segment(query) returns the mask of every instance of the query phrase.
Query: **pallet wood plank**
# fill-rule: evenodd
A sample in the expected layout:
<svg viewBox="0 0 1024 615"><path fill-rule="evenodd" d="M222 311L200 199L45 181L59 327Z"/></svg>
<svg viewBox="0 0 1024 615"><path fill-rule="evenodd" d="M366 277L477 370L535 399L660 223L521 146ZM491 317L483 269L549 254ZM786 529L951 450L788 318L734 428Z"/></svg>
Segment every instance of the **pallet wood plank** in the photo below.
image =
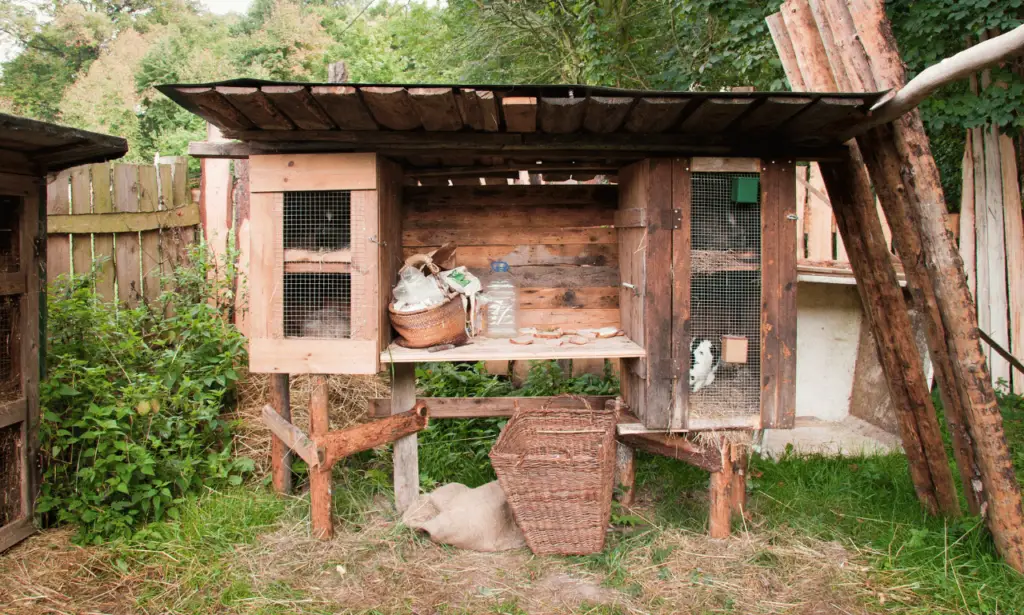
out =
<svg viewBox="0 0 1024 615"><path fill-rule="evenodd" d="M672 285L671 306L671 357L674 365L671 413L669 424L670 429L681 429L686 427L690 387L689 382L690 347L691 277L692 240L691 236L692 188L691 159L678 158L672 160L672 208L679 210L679 227L672 230L672 242L671 251L672 265L670 276Z"/></svg>
<svg viewBox="0 0 1024 615"><path fill-rule="evenodd" d="M256 87L217 86L216 91L220 94L240 112L255 125L265 130L292 130L296 125L277 109L267 96Z"/></svg>
<svg viewBox="0 0 1024 615"><path fill-rule="evenodd" d="M596 204L605 205L613 208L617 200L617 189L613 186L589 185L560 185L556 186L542 185L521 185L511 186L507 185L493 186L457 187L442 186L438 187L405 187L404 192L404 201L407 207L414 208L424 207L441 208L453 207L478 208L498 206L505 207L510 206L522 208L546 206L567 206L571 205L588 206Z"/></svg>
<svg viewBox="0 0 1024 615"><path fill-rule="evenodd" d="M249 342L250 354L249 370L253 373L284 373L288 374L311 373L338 374L377 374L377 340L337 340L298 338L278 339L258 338L252 337ZM279 327L280 323L271 323L269 327Z"/></svg>
<svg viewBox="0 0 1024 615"><path fill-rule="evenodd" d="M557 327L575 329L597 329L607 327L613 327L618 328L620 324L620 314L618 309L542 309L522 309L518 314L518 322L521 327L529 327L542 328ZM544 344L542 340L537 340L536 344Z"/></svg>
<svg viewBox="0 0 1024 615"><path fill-rule="evenodd" d="M748 98L738 98L734 99L707 99L683 120L679 128L680 132L697 135L707 135L724 133L746 112L750 109L754 99Z"/></svg>
<svg viewBox="0 0 1024 615"><path fill-rule="evenodd" d="M140 253L139 234L126 228L116 234L115 240L116 248L116 271L119 302L130 307L137 306L143 291L140 270ZM153 173L151 188L155 189L155 170L151 165L142 166L116 163L113 167L113 203L115 211L127 213L140 211L142 207L143 191L141 179L144 169ZM157 195L148 192L145 196L147 200ZM94 189L96 184L94 177Z"/></svg>
<svg viewBox="0 0 1024 615"><path fill-rule="evenodd" d="M252 122L214 88L208 87L198 87L196 88L177 88L178 93L201 110L205 118L222 130L252 130L257 126Z"/></svg>
<svg viewBox="0 0 1024 615"><path fill-rule="evenodd" d="M292 489L292 457L290 448L284 441L276 436L272 436L271 451L272 481L275 491L285 495L290 494ZM272 374L270 378L270 384L269 405L284 423L291 424L290 388L289 374Z"/></svg>
<svg viewBox="0 0 1024 615"><path fill-rule="evenodd" d="M315 86L311 87L310 92L313 98L326 113L337 127L342 130L379 130L379 126L362 100L356 88L349 86Z"/></svg>
<svg viewBox="0 0 1024 615"><path fill-rule="evenodd" d="M71 269L71 243L70 236L65 234L47 234L47 274L48 282L52 283L58 276L70 273ZM47 215L70 215L70 170L65 170L57 174L52 182L47 185Z"/></svg>
<svg viewBox="0 0 1024 615"><path fill-rule="evenodd" d="M975 217L974 186L975 182L973 161L971 132L968 128L965 144L965 148L962 163L962 172L960 229L959 234L960 238L959 249L963 262L965 274L973 297L977 297L977 269L975 237L975 231L976 221Z"/></svg>
<svg viewBox="0 0 1024 615"><path fill-rule="evenodd" d="M510 228L486 230L474 233L472 241L474 245L483 246L527 244L615 244L617 237L616 229L611 227L574 227L543 229L528 227L510 227ZM402 230L402 246L420 248L440 245L452 241L457 243L466 236L462 230L429 229L425 230Z"/></svg>
<svg viewBox="0 0 1024 615"><path fill-rule="evenodd" d="M613 132L620 128L633 105L634 99L630 97L591 96L588 100L583 123L585 130L593 133L604 134Z"/></svg>
<svg viewBox="0 0 1024 615"><path fill-rule="evenodd" d="M782 242L782 231L778 208L780 204L774 189L781 188L776 181L767 182L769 172L775 180L774 164L769 161L762 161L761 196L761 265L762 269L761 284L760 369L761 382L760 409L761 422L767 426L775 423L782 414L779 404L778 394L781 371L781 340L779 326L782 318L781 307L779 248Z"/></svg>
<svg viewBox="0 0 1024 615"><path fill-rule="evenodd" d="M553 403L563 403L578 404L578 401L562 396L539 396L537 397L442 397L416 398L414 404L426 406L430 419L449 419L510 417L517 407L523 410L538 410L549 406ZM391 398L373 398L368 401L368 413L370 417L379 418L391 416ZM585 404L580 404L594 408L603 408L606 402L614 399L614 396L584 396ZM505 361L506 369L509 362Z"/></svg>
<svg viewBox="0 0 1024 615"><path fill-rule="evenodd" d="M187 206L169 210L142 212L118 212L114 213L50 216L47 220L47 228L49 233L71 233L87 235L92 234L129 233L162 229L171 229L197 226L200 222L199 207L197 203Z"/></svg>
<svg viewBox="0 0 1024 615"><path fill-rule="evenodd" d="M378 223L380 240L378 258L378 305L380 326L378 339L379 349L386 348L391 342L392 330L389 324L389 308L392 298L392 289L398 278L398 272L404 263L401 249L403 217L402 186L402 169L398 164L388 159L381 157L378 162L378 196L379 210Z"/></svg>
<svg viewBox="0 0 1024 615"><path fill-rule="evenodd" d="M510 204L499 210L477 207L439 207L432 204L427 207L411 205L403 213L403 228L412 231L426 229L439 229L463 230L468 234L476 230L482 231L515 227L551 228L572 227L600 227L613 225L615 221L615 210L608 206L597 204L580 206L574 205L527 206ZM460 247L467 244L459 242Z"/></svg>
<svg viewBox="0 0 1024 615"><path fill-rule="evenodd" d="M307 463L310 468L314 469L325 463L320 454L316 443L300 429L279 413L273 405L267 404L262 410L262 421L272 433L273 438L282 443L290 450L294 452Z"/></svg>
<svg viewBox="0 0 1024 615"><path fill-rule="evenodd" d="M643 97L638 99L630 111L624 125L626 132L644 134L661 133L675 126L688 102L686 99L672 98Z"/></svg>
<svg viewBox="0 0 1024 615"><path fill-rule="evenodd" d="M71 169L71 213L75 215L89 214L91 210L91 190L90 171L88 166L82 166ZM87 235L72 236L72 262L73 270L76 275L83 275L90 272L92 265L92 252L91 237Z"/></svg>
<svg viewBox="0 0 1024 615"><path fill-rule="evenodd" d="M456 103L456 99L452 88L434 87L430 88L422 87L420 88L409 88L408 93L417 111L424 129L430 131L453 131L460 130L464 125Z"/></svg>
<svg viewBox="0 0 1024 615"><path fill-rule="evenodd" d="M557 360L583 358L636 358L645 356L645 351L638 345L624 336L593 340L584 345L578 345L567 343L560 346L551 346L539 341L529 345L520 345L511 343L506 339L474 338L473 343L448 350L430 352L426 349L412 349L399 347L394 344L381 352L380 360L384 363L406 363L452 361L478 361L501 360L523 361L552 359Z"/></svg>
<svg viewBox="0 0 1024 615"><path fill-rule="evenodd" d="M330 130L336 127L324 111L315 101L305 86L295 86L270 85L261 87L262 94L300 130Z"/></svg>
<svg viewBox="0 0 1024 615"><path fill-rule="evenodd" d="M412 130L421 126L420 119L406 89L401 87L361 87L360 92L364 101L377 122L381 125L391 129L401 131Z"/></svg>
<svg viewBox="0 0 1024 615"><path fill-rule="evenodd" d="M672 279L673 257L673 228L671 212L673 208L673 165L671 159L654 159L650 161L649 181L646 187L648 209L647 244L645 258L644 299L645 343L648 367L646 382L646 413L642 417L646 426L671 428L673 407L673 344L671 335L665 335L664 327L673 325L673 285L664 282Z"/></svg>
<svg viewBox="0 0 1024 615"><path fill-rule="evenodd" d="M582 126L587 106L587 98L549 97L541 97L538 115L540 128L542 132L554 134L566 134L578 131Z"/></svg>
<svg viewBox="0 0 1024 615"><path fill-rule="evenodd" d="M983 138L984 144L986 214L984 221L987 227L987 248L985 254L990 274L989 292L987 297L979 297L979 309L989 309L989 326L985 331L1002 347L1009 348L1009 333L1007 288L1004 281L1006 269L1005 214L999 134L999 126L985 126ZM1010 364L995 352L989 354L989 367L993 383L1001 381L1010 382Z"/></svg>
<svg viewBox="0 0 1024 615"><path fill-rule="evenodd" d="M563 287L528 287L520 288L518 295L520 310L534 309L570 308L575 309L617 309L619 305L619 288L614 286L596 287Z"/></svg>
<svg viewBox="0 0 1024 615"><path fill-rule="evenodd" d="M796 242L791 225L796 205L794 173L795 161L790 160L763 162L762 182L767 186L765 192L771 195L768 201L762 201L762 206L770 210L770 214L778 217L777 254L778 280L775 292L779 292L779 320L773 324L779 339L778 377L776 384L776 415L768 419L762 415L762 425L766 428L792 428L795 421L796 405L797 291Z"/></svg>
<svg viewBox="0 0 1024 615"><path fill-rule="evenodd" d="M612 244L522 244L501 246L468 246L460 245L454 257L454 265L475 268L488 268L493 261L505 261L512 267L526 266L555 265L614 266L618 263L618 249ZM407 247L402 251L405 258L435 247Z"/></svg>
<svg viewBox="0 0 1024 615"><path fill-rule="evenodd" d="M376 153L339 153L330 154L261 155L250 157L250 188L252 193L267 192L330 190L376 190Z"/></svg>
<svg viewBox="0 0 1024 615"><path fill-rule="evenodd" d="M333 537L334 531L332 516L332 469L330 465L322 464L318 467L312 468L309 473L310 487L310 502L311 532L314 537L321 540L329 540ZM329 430L329 390L326 375L315 374L310 377L312 388L309 401L309 435L313 440L326 435Z"/></svg>
<svg viewBox="0 0 1024 615"><path fill-rule="evenodd" d="M418 439L415 433L395 441L393 452L395 505L398 511L403 512L411 506L419 495ZM391 415L401 414L414 407L416 400L415 366L411 364L400 364L392 366L391 402Z"/></svg>
<svg viewBox="0 0 1024 615"><path fill-rule="evenodd" d="M501 100L505 125L508 132L525 133L531 133L537 131L537 99L533 97L506 97Z"/></svg>
<svg viewBox="0 0 1024 615"><path fill-rule="evenodd" d="M1001 134L1000 139L1003 191L1005 213L1007 274L1008 284L1008 297L1010 325L1009 329L1011 345L1009 349L1012 355L1019 358L1024 357L1024 224L1021 207L1021 191L1013 141L1010 137ZM1024 394L1024 373L1017 371L1012 373L1012 391L1017 394Z"/></svg>

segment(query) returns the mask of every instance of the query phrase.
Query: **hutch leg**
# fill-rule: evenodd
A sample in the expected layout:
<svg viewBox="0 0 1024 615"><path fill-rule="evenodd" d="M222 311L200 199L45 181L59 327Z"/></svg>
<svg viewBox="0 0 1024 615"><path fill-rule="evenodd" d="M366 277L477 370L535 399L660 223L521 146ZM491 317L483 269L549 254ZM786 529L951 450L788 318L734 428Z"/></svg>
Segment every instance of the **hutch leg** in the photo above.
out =
<svg viewBox="0 0 1024 615"><path fill-rule="evenodd" d="M722 441L722 466L720 470L711 473L709 501L710 506L709 533L711 538L726 538L730 535L731 511L731 490L733 475L730 446L728 442Z"/></svg>
<svg viewBox="0 0 1024 615"><path fill-rule="evenodd" d="M313 536L324 541L333 537L333 525L331 517L331 507L332 503L331 486L332 469L330 465L324 464L310 471L311 520ZM311 375L313 386L309 403L310 435L312 439L325 435L329 430L328 382L326 375Z"/></svg>
<svg viewBox="0 0 1024 615"><path fill-rule="evenodd" d="M275 491L281 494L290 494L292 487L291 465L292 458L290 450L278 437L272 436L271 456L272 478ZM270 404L285 421L291 422L289 378L289 374L272 374L270 380Z"/></svg>
<svg viewBox="0 0 1024 615"><path fill-rule="evenodd" d="M395 503L400 514L413 504L419 493L418 446L416 433L395 441L393 453ZM391 400L391 413L396 414L408 411L415 405L415 363L397 363L393 365Z"/></svg>
<svg viewBox="0 0 1024 615"><path fill-rule="evenodd" d="M621 489L620 504L626 507L632 506L634 502L635 492L635 453L633 448L621 442L617 442L616 467L616 483Z"/></svg>
<svg viewBox="0 0 1024 615"><path fill-rule="evenodd" d="M742 452L733 463L733 469L730 498L732 514L736 517L742 518L746 515L747 501L747 471L749 460L749 454L746 452Z"/></svg>

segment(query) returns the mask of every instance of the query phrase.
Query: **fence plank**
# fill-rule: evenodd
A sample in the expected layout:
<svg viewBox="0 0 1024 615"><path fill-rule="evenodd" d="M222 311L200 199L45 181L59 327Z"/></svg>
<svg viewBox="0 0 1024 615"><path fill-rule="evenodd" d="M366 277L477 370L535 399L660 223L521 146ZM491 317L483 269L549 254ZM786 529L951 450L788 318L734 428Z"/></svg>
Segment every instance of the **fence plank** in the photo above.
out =
<svg viewBox="0 0 1024 615"><path fill-rule="evenodd" d="M161 233L161 250L163 259L165 276L173 276L174 269L187 263L189 246L194 242L194 229L189 227L170 229L163 229ZM161 189L163 196L163 202L166 208L178 208L190 204L187 187L187 159L180 158L170 165L170 183L164 183L164 175L161 173Z"/></svg>
<svg viewBox="0 0 1024 615"><path fill-rule="evenodd" d="M87 214L91 212L91 191L89 166L81 166L71 169L71 213L76 214ZM85 274L89 272L92 265L92 258L91 237L86 235L72 237L72 266L75 274Z"/></svg>
<svg viewBox="0 0 1024 615"><path fill-rule="evenodd" d="M97 295L106 300L116 300L115 287L115 263L114 240L113 234L93 234L93 262L99 262L99 273L97 277ZM92 181L93 195L93 212L99 214L107 214L113 211L111 195L111 170L109 165L103 164L90 165L90 176Z"/></svg>
<svg viewBox="0 0 1024 615"><path fill-rule="evenodd" d="M144 299L147 304L153 304L158 299L161 292L160 273L160 230L149 230L140 232L142 291ZM140 196L139 207L140 212L156 212L160 204L160 198L158 182L158 168L153 166L140 166L139 173Z"/></svg>
<svg viewBox="0 0 1024 615"><path fill-rule="evenodd" d="M47 274L48 282L52 283L58 276L69 273L71 269L70 263L71 251L70 235L64 234L56 234L47 236ZM70 171L66 170L57 174L54 180L47 187L47 215L53 215L70 214L70 195L69 191Z"/></svg>
<svg viewBox="0 0 1024 615"><path fill-rule="evenodd" d="M139 262L140 257L138 233L126 230L116 234L116 253L118 297L123 304L131 307L138 305L142 289ZM139 210L142 193L140 182L141 169L145 167L129 164L118 164L113 166L114 180L114 210L118 212L135 212Z"/></svg>

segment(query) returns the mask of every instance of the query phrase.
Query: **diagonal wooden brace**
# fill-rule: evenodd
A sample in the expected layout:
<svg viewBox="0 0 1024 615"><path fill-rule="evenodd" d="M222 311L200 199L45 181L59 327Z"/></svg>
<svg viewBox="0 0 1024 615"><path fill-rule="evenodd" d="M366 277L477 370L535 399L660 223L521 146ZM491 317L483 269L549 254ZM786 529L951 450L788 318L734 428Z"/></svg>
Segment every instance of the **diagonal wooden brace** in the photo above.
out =
<svg viewBox="0 0 1024 615"><path fill-rule="evenodd" d="M428 422L427 406L421 402L416 404L412 410L394 415L387 418L355 426L347 429L330 432L316 439L316 443L324 453L324 462L329 468L340 459L399 439L417 432L425 428Z"/></svg>
<svg viewBox="0 0 1024 615"><path fill-rule="evenodd" d="M316 443L297 427L283 418L270 404L263 407L262 417L263 421L275 436L307 463L310 468L319 467L323 462L323 452L317 447Z"/></svg>

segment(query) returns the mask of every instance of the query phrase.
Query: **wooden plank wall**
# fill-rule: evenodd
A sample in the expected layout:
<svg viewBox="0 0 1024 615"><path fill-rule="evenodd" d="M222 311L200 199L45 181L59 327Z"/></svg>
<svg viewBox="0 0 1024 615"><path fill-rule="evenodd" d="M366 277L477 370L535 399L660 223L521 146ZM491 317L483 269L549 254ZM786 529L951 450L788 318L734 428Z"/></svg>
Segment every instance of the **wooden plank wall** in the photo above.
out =
<svg viewBox="0 0 1024 615"><path fill-rule="evenodd" d="M968 130L964 161L963 186L960 223L961 239L959 247L967 277L978 308L979 327L997 343L1017 358L1024 358L1024 224L1021 207L1021 189L1015 149L1012 138L998 133L998 128L987 126ZM987 345L983 346L990 369L993 385L1003 381L1017 394L1024 394L1024 374L1011 369L1010 363Z"/></svg>
<svg viewBox="0 0 1024 615"><path fill-rule="evenodd" d="M199 223L198 207L191 203L187 188L187 164L185 159L174 159L170 164L148 165L105 163L80 166L50 177L47 186L47 271L48 283L67 273L86 274L95 266L99 268L97 291L101 297L134 307L141 301L155 301L162 289L162 277L170 275L174 267L187 261L187 251L194 238L194 227Z"/></svg>
<svg viewBox="0 0 1024 615"><path fill-rule="evenodd" d="M613 226L617 199L617 187L607 185L549 185L452 186L448 187L405 187L402 219L402 242L404 256L433 249L448 241L457 242L456 265L465 265L486 283L491 261L506 260L519 289L521 327L556 326L567 328L588 328L620 325L619 300L619 250L616 230Z"/></svg>

